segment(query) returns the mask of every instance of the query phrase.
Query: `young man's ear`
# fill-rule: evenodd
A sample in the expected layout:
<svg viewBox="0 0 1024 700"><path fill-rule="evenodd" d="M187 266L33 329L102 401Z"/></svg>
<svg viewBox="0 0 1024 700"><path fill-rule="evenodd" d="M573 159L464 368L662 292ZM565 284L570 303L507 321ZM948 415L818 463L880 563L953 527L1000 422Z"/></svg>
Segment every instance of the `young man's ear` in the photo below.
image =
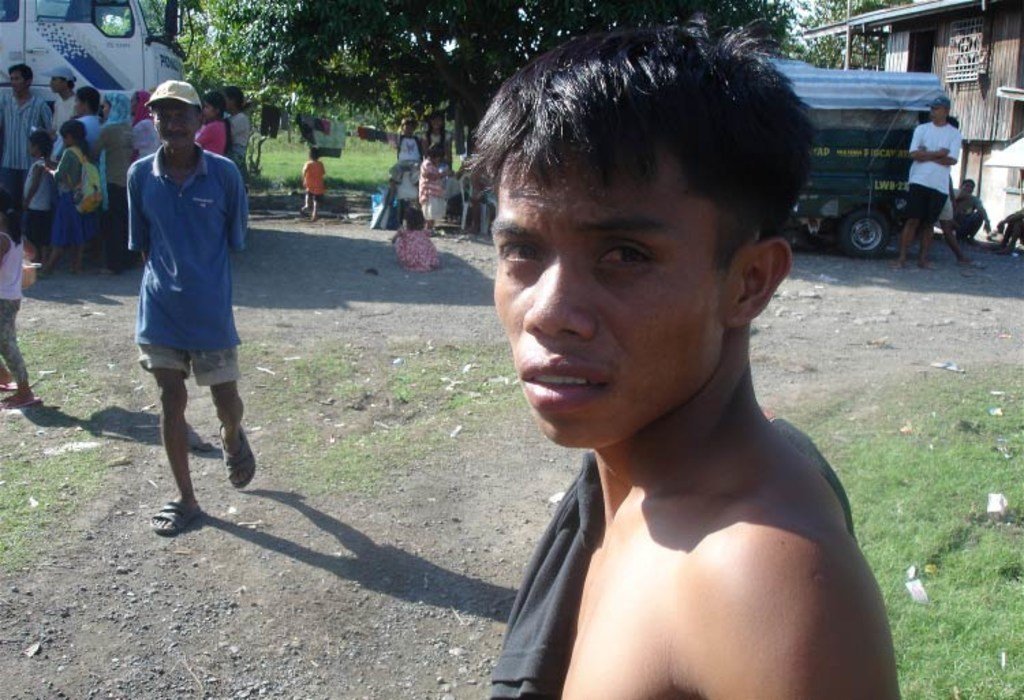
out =
<svg viewBox="0 0 1024 700"><path fill-rule="evenodd" d="M725 324L730 327L741 327L749 324L766 308L778 286L790 271L792 264L792 252L789 244L783 237L772 237L743 245L735 254L729 266L727 284L729 293L725 310Z"/></svg>

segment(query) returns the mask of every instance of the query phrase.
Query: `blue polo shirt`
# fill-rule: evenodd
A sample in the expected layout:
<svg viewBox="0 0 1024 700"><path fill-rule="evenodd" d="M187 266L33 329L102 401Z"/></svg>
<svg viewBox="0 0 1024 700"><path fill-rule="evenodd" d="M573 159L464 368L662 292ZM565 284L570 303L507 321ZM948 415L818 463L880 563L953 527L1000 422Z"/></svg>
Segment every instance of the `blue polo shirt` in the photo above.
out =
<svg viewBox="0 0 1024 700"><path fill-rule="evenodd" d="M128 172L129 249L146 253L147 259L142 280L137 318L136 341L141 344L153 344L184 350L215 350L235 347L240 343L233 319L231 266L228 251L244 249L248 208L243 183L237 167L228 159L199 149L200 157L195 172L180 186L164 171L162 146L157 152L134 163Z"/></svg>

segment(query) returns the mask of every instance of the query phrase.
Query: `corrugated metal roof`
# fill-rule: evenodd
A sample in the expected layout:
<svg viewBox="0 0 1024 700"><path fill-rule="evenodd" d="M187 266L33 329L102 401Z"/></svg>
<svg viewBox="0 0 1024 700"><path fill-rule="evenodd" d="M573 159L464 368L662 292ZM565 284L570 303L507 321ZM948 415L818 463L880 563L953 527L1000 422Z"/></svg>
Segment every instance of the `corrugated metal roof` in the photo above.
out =
<svg viewBox="0 0 1024 700"><path fill-rule="evenodd" d="M869 29L879 29L896 21L942 13L952 10L975 6L980 7L996 4L1000 0L928 0L909 4L854 16L850 18L849 24L855 33L863 33ZM806 30L802 35L806 39L814 39L846 33L847 24L846 20Z"/></svg>

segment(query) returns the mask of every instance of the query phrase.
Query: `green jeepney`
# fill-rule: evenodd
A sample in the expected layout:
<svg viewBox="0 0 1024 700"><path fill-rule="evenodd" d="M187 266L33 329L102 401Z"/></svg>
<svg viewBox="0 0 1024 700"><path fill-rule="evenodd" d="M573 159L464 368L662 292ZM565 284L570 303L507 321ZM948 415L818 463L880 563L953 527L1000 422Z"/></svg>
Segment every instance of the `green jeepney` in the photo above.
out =
<svg viewBox="0 0 1024 700"><path fill-rule="evenodd" d="M800 62L778 61L778 67L790 78L797 93L809 107L811 118L817 130L813 149L811 174L793 214L791 234L834 242L848 255L860 257L878 257L885 251L906 204L907 179L911 161L908 150L914 128L920 123L919 115L928 110L928 103L943 92L938 77L929 73L899 73L818 69Z"/></svg>

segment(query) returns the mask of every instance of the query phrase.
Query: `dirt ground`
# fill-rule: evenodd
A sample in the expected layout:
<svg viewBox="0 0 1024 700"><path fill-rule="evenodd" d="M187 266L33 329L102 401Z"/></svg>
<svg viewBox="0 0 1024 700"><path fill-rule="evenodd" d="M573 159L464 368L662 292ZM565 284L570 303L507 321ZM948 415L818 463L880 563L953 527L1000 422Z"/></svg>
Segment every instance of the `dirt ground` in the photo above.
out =
<svg viewBox="0 0 1024 700"><path fill-rule="evenodd" d="M117 446L126 459L109 469L100 495L51 538L52 546L29 568L0 576L0 685L6 698L482 698L522 568L552 509L548 499L571 481L580 455L549 445L533 428L525 411L486 430L460 436L451 449L393 474L390 485L372 496L340 492L314 498L295 493L265 461L251 488L236 493L222 476L218 452L193 455L193 472L207 517L202 526L170 541L152 535L147 520L173 490L162 449L153 436L155 392L134 364L132 334L139 275L116 277L58 275L34 286L19 318L23 335L38 327L102 339L105 356L89 358L94 364L111 363L125 378L110 389L119 405L137 407L148 425L111 424L108 430L130 437ZM794 272L755 328L752 344L755 381L763 404L778 410L915 373L938 372L929 363L951 360L968 371L990 363L1022 362L1024 259L975 252L984 269L959 268L939 242L935 244L936 270L891 271L886 261L857 261L826 253L798 253ZM503 338L491 308L492 254L487 242L453 237L438 238L444 269L419 275L403 272L396 264L386 233L367 230L365 219L338 218L312 224L289 217L253 216L249 250L235 257L236 320L244 341L297 351L333 338L370 352L394 342L502 344ZM72 439L67 431L34 425L30 412L0 414L0 431L18 431L44 449ZM204 439L212 439L217 425L209 399L197 394L189 408L190 421ZM271 380L249 374L249 390L274 391ZM252 434L257 455L271 447L260 433Z"/></svg>

